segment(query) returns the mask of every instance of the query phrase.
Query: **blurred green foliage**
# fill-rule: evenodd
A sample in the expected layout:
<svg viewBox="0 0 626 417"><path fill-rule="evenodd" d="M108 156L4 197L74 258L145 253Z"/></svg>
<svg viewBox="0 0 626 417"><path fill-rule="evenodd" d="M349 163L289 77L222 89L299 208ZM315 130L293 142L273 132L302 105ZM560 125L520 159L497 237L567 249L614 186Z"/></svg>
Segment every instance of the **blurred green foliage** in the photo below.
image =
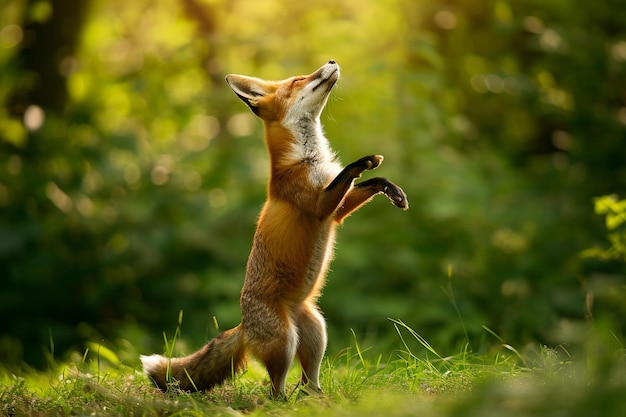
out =
<svg viewBox="0 0 626 417"><path fill-rule="evenodd" d="M608 232L607 237L610 244L610 248L593 247L584 252L582 256L595 257L606 260L617 260L626 261L626 200L621 200L615 195L606 195L595 199L594 209L597 214L605 216L605 224Z"/></svg>
<svg viewBox="0 0 626 417"><path fill-rule="evenodd" d="M183 338L194 348L214 334L213 315L223 328L239 323L238 298L256 217L264 198L268 164L260 122L238 101L222 80L230 72L275 79L312 71L330 58L338 60L344 74L323 115L326 133L344 163L374 152L386 155L378 173L403 186L412 208L406 213L394 209L382 197L352 216L340 231L337 252L321 304L328 319L332 350L344 347L352 329L377 341L380 348L396 337L387 317L399 317L441 350L469 342L474 351L488 347L480 337L484 325L511 343L577 344L577 329L590 319L603 319L619 335L625 323L623 296L626 269L624 262L579 256L583 250L606 241L601 218L593 216L592 197L622 191L626 182L626 8L621 0L586 2L518 0L410 0L304 2L224 0L132 1L6 0L0 7L0 271L3 287L0 297L0 360L11 363L23 360L39 366L45 358L42 349L58 353L92 340L124 338L145 352L162 350L162 331L174 332L180 310L184 310Z"/></svg>

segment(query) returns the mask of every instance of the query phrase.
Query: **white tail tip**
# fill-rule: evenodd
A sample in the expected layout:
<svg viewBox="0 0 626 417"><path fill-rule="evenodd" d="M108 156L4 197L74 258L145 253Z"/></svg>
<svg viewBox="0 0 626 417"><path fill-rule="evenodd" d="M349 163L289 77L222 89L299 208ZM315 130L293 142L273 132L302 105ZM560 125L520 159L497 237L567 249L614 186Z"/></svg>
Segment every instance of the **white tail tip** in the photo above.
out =
<svg viewBox="0 0 626 417"><path fill-rule="evenodd" d="M163 366L163 362L167 359L163 356L156 354L147 356L145 355L140 355L140 360L141 360L144 373L148 375L153 375Z"/></svg>

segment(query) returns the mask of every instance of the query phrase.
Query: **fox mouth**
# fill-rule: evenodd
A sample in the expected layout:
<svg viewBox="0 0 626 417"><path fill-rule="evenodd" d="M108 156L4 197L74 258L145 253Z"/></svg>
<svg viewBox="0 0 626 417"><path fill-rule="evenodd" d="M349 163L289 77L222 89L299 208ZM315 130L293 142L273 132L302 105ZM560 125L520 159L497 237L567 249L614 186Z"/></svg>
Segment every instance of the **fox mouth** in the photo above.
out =
<svg viewBox="0 0 626 417"><path fill-rule="evenodd" d="M325 67L323 67L318 70L318 74L317 78L318 82L312 89L313 92L317 90L320 86L327 85L327 90L330 91L335 84L339 77L339 67L335 66L331 72L327 74L324 74Z"/></svg>

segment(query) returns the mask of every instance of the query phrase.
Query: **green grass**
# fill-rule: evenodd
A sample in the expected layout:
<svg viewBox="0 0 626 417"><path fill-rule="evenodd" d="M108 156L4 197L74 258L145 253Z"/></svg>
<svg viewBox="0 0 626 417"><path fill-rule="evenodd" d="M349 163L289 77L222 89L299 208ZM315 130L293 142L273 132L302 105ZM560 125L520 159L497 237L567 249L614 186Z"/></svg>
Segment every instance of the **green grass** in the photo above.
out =
<svg viewBox="0 0 626 417"><path fill-rule="evenodd" d="M153 388L146 377L140 373L136 353L131 345L123 344L114 350L94 343L84 352L63 363L52 362L47 373L24 368L18 372L0 371L0 416L32 416L69 415L100 416L110 415L131 416L238 416L242 415L271 416L293 415L392 416L418 415L423 416L622 416L626 405L626 364L623 346L613 333L603 338L594 330L584 337L585 345L578 355L563 348L532 347L521 352L501 341L491 352L474 354L466 347L456 354L444 356L413 330L400 321L392 321L404 345L403 349L386 357L371 354L360 346L355 336L354 345L325 360L322 376L323 396L306 396L297 387L299 370L295 366L288 381L289 398L285 402L268 399L269 388L264 370L254 361L241 376L209 392L197 393L173 392L163 393ZM498 339L488 328L485 335Z"/></svg>

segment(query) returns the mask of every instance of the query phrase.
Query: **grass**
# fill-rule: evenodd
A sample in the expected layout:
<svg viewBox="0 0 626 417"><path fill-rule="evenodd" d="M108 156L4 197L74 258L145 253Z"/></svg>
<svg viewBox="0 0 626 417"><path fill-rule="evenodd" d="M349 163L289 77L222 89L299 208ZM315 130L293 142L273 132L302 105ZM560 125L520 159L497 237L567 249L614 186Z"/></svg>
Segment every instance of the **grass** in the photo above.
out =
<svg viewBox="0 0 626 417"><path fill-rule="evenodd" d="M212 391L200 393L173 392L163 393L153 388L146 377L140 373L136 351L127 343L116 350L94 343L84 352L61 364L52 362L47 373L24 368L19 372L0 371L0 416L106 416L110 415L129 416L281 416L285 415L392 416L418 415L426 417L455 416L621 416L626 408L626 364L623 345L615 335L602 336L590 331L581 354L573 354L562 348L538 347L521 352L500 340L496 350L475 355L466 347L454 355L444 356L415 331L400 321L392 320L405 348L386 357L372 355L360 346L355 336L355 345L325 359L322 375L323 396L305 396L297 388L299 370L294 368L288 381L291 392L287 401L274 401L268 398L269 388L264 370L254 361L245 373ZM497 340L497 335L485 328L485 332Z"/></svg>

